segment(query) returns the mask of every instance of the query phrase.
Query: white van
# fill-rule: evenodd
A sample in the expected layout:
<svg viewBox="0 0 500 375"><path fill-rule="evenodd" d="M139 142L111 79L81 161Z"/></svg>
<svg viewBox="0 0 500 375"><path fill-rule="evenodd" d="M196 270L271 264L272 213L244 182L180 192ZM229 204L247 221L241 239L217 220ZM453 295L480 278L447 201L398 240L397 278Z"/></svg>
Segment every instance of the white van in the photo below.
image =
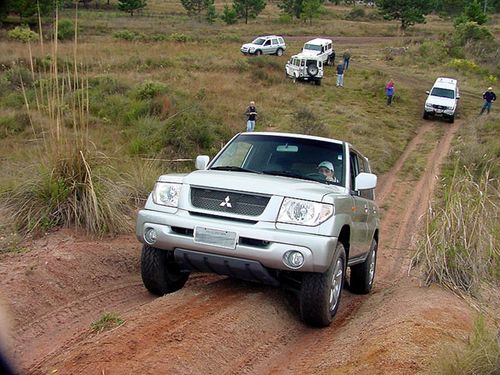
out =
<svg viewBox="0 0 500 375"><path fill-rule="evenodd" d="M428 119L432 116L445 118L451 123L453 123L458 105L458 99L460 98L458 84L458 80L451 78L440 77L436 79L431 91L425 91L428 95L426 100L423 115L423 119Z"/></svg>

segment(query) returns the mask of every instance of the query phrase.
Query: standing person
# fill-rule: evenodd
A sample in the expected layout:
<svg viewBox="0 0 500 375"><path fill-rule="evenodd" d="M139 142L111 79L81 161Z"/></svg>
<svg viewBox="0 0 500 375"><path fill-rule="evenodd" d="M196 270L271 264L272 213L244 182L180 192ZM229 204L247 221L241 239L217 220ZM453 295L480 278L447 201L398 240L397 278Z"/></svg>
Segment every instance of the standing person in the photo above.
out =
<svg viewBox="0 0 500 375"><path fill-rule="evenodd" d="M483 94L484 103L480 113L481 116L484 112L486 109L488 114L490 113L491 107L493 101L496 101L496 94L492 91L492 87L489 87L486 92L483 93Z"/></svg>
<svg viewBox="0 0 500 375"><path fill-rule="evenodd" d="M390 79L390 80L386 86L385 88L387 99L387 104L389 107L392 103L392 101L395 89L394 88L394 83L392 79Z"/></svg>
<svg viewBox="0 0 500 375"><path fill-rule="evenodd" d="M345 70L347 70L349 66L349 62L351 57L351 55L348 49L343 53L344 69Z"/></svg>
<svg viewBox="0 0 500 375"><path fill-rule="evenodd" d="M344 83L344 64L342 60L337 66L337 77L336 86L339 87L343 87Z"/></svg>
<svg viewBox="0 0 500 375"><path fill-rule="evenodd" d="M246 131L249 132L253 132L255 129L255 127L257 112L254 101L250 101L249 105L246 110L245 114L247 117L247 122Z"/></svg>

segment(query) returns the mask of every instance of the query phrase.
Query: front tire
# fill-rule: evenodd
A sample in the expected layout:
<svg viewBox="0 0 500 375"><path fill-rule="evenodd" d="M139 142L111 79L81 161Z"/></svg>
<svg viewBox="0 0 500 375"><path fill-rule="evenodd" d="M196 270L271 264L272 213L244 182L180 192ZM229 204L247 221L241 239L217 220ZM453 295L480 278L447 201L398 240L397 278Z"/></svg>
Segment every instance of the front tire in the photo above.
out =
<svg viewBox="0 0 500 375"><path fill-rule="evenodd" d="M424 111L423 116L422 115L423 119L428 120L429 118L429 117L428 113Z"/></svg>
<svg viewBox="0 0 500 375"><path fill-rule="evenodd" d="M377 253L378 249L378 245L377 241L373 238L370 248L369 253L366 259L363 263L351 266L350 280L349 284L349 288L353 293L360 294L367 294L371 291L373 284L375 274Z"/></svg>
<svg viewBox="0 0 500 375"><path fill-rule="evenodd" d="M186 282L189 276L189 271L182 270L178 263L174 260L172 252L155 248L148 245L144 245L142 250L141 261L141 274L143 283L147 290L153 294L160 296L165 294L174 292L182 288Z"/></svg>
<svg viewBox="0 0 500 375"><path fill-rule="evenodd" d="M449 122L450 123L454 123L454 115L453 115L451 116L450 116L448 120Z"/></svg>
<svg viewBox="0 0 500 375"><path fill-rule="evenodd" d="M330 266L326 272L322 273L308 273L304 274L299 297L300 313L301 319L308 324L315 326L325 327L329 325L337 312L340 303L342 287L344 283L346 264L346 255L344 245L339 242Z"/></svg>

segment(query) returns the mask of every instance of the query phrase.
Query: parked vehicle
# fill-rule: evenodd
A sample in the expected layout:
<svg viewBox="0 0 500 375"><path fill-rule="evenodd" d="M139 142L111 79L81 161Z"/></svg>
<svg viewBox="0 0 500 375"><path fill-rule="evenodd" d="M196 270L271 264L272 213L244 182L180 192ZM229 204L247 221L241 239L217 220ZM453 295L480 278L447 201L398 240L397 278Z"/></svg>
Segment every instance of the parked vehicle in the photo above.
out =
<svg viewBox="0 0 500 375"><path fill-rule="evenodd" d="M322 59L320 57L302 53L297 55L292 56L285 66L286 76L296 81L306 81L313 82L317 85L321 85L321 81L323 77L324 72Z"/></svg>
<svg viewBox="0 0 500 375"><path fill-rule="evenodd" d="M458 101L460 97L458 83L457 79L440 77L436 79L436 80L431 90L425 92L429 95L426 100L423 115L423 119L428 119L432 116L445 118L451 123L453 124L458 105Z"/></svg>
<svg viewBox="0 0 500 375"><path fill-rule="evenodd" d="M277 286L282 285L295 292L298 298L301 319L312 325L328 326L338 310L347 267L350 267L349 286L352 292L364 294L371 290L374 279L379 236L379 221L378 208L374 201L374 190L377 178L371 172L368 160L348 143L327 138L283 133L242 133L237 135L210 161L208 156L198 156L196 160L197 171L182 175L176 174L160 176L143 209L138 212L136 236L143 243L141 270L144 285L152 294L161 295L173 292L183 287L191 271L211 272Z"/></svg>
<svg viewBox="0 0 500 375"><path fill-rule="evenodd" d="M333 43L331 39L316 38L305 43L303 48L301 52L304 55L312 55L318 57L326 65L333 65L335 61L335 52L333 48Z"/></svg>
<svg viewBox="0 0 500 375"><path fill-rule="evenodd" d="M286 49L286 45L283 37L274 35L264 36L259 37L252 41L252 43L243 44L240 50L243 54L248 55L246 54L257 55L267 54L269 55L274 54L281 57Z"/></svg>

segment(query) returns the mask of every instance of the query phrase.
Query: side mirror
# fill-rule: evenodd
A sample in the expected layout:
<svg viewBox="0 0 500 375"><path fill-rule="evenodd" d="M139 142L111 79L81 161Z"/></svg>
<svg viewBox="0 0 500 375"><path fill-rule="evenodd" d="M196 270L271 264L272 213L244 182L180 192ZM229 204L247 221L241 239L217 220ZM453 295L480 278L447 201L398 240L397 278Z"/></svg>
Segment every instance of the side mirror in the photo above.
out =
<svg viewBox="0 0 500 375"><path fill-rule="evenodd" d="M460 95L458 95L457 94L456 99L460 99Z"/></svg>
<svg viewBox="0 0 500 375"><path fill-rule="evenodd" d="M377 183L377 177L375 174L362 172L357 175L355 179L355 190L362 190L373 189L376 187Z"/></svg>
<svg viewBox="0 0 500 375"><path fill-rule="evenodd" d="M427 90L426 93L427 94L429 95L430 93L431 92Z"/></svg>
<svg viewBox="0 0 500 375"><path fill-rule="evenodd" d="M209 156L205 155L198 155L195 162L195 166L197 170L202 170L206 169L210 159Z"/></svg>

